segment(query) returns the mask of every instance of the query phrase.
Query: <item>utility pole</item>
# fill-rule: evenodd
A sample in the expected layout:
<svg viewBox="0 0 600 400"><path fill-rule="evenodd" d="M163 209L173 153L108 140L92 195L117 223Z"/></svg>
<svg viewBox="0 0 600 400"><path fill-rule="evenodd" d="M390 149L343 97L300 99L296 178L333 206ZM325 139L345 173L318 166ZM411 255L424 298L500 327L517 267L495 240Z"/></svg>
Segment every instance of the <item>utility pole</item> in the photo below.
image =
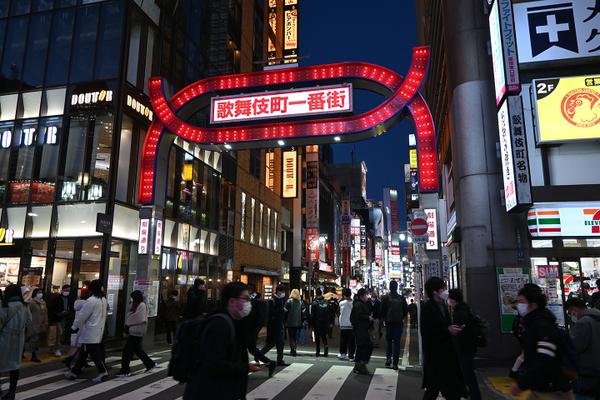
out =
<svg viewBox="0 0 600 400"><path fill-rule="evenodd" d="M422 258L425 254L423 244L416 244L416 257L417 261L415 271L415 280L417 312L418 344L419 342L419 364L422 368L423 364L423 352L421 330L421 309L422 287L422 269L423 267Z"/></svg>

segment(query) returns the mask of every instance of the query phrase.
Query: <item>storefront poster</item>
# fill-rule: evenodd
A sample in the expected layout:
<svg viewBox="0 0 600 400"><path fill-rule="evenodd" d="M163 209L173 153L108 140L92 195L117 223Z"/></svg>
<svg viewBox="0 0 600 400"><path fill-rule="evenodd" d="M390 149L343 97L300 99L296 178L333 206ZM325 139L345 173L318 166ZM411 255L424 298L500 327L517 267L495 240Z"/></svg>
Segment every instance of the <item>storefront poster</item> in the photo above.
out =
<svg viewBox="0 0 600 400"><path fill-rule="evenodd" d="M21 284L25 286L30 288L35 287L41 287L42 276L43 272L43 268L35 267L23 267L22 272Z"/></svg>
<svg viewBox="0 0 600 400"><path fill-rule="evenodd" d="M148 310L148 317L156 317L158 312L158 305L159 295L160 281L138 280L134 281L133 290L140 290L144 294L144 298L146 302Z"/></svg>
<svg viewBox="0 0 600 400"><path fill-rule="evenodd" d="M530 282L530 268L508 268L500 267L496 269L498 285L498 293L501 311L501 329L503 333L511 333L513 321L517 313L514 307L518 302L518 292L525 284Z"/></svg>

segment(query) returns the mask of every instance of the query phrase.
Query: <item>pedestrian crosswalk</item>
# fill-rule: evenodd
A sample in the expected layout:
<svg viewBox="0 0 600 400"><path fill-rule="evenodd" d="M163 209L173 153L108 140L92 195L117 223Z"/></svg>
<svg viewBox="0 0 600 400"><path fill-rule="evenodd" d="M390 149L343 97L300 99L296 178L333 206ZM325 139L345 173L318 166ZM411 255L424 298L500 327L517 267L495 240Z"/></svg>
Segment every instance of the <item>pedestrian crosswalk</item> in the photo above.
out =
<svg viewBox="0 0 600 400"><path fill-rule="evenodd" d="M345 399L391 400L397 398L400 376L405 373L383 368L371 368L374 373L370 376L357 375L352 372L353 364L335 359L319 359L298 357L296 362L284 367L279 367L272 378L267 377L266 370L251 374L249 378L247 400L283 399L314 400ZM182 400L184 386L167 376L168 351L149 354L157 364L156 369L146 372L142 363L138 360L131 362L132 375L128 377L114 377L114 371L119 367L119 357L107 357L107 364L112 367L109 379L95 385L89 378L95 377L95 368L88 369L85 379L67 380L62 376L67 369L58 369L56 362L52 370L29 375L25 369L24 377L19 381L16 400L79 400L83 399L98 400L141 400L145 399L162 400ZM409 400L414 398L403 394L400 398ZM375 362L378 366L383 363Z"/></svg>

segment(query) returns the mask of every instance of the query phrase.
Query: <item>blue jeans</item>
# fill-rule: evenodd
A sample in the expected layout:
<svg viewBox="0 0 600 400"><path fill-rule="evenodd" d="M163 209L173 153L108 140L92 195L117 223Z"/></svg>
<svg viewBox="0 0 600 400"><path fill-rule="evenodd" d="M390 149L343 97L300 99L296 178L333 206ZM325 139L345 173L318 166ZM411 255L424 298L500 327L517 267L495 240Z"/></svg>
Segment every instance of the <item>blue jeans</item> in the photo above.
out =
<svg viewBox="0 0 600 400"><path fill-rule="evenodd" d="M386 325L386 359L392 361L393 365L398 365L399 361L400 349L401 344L400 343L403 327L403 323L391 323L387 322Z"/></svg>

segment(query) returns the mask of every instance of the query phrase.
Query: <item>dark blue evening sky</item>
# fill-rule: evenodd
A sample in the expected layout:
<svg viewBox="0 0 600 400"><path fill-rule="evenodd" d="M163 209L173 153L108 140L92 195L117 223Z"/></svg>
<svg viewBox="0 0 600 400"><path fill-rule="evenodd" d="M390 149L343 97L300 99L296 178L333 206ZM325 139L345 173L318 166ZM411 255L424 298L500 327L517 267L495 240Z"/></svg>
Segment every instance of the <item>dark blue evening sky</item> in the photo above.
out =
<svg viewBox="0 0 600 400"><path fill-rule="evenodd" d="M363 61L382 65L404 76L410 64L412 48L416 45L415 32L415 15L414 2L410 0L386 0L377 2L330 0L300 0L299 37L301 65L309 65L348 61ZM368 167L367 184L368 197L372 199L382 199L384 186L403 187L404 176L403 165L408 162L408 133L413 131L412 122L404 120L384 135L352 144L334 144L334 162L351 162L351 151L355 149L355 158L358 162L364 160ZM381 96L360 93L355 99L355 111L363 112L380 104L383 99Z"/></svg>

